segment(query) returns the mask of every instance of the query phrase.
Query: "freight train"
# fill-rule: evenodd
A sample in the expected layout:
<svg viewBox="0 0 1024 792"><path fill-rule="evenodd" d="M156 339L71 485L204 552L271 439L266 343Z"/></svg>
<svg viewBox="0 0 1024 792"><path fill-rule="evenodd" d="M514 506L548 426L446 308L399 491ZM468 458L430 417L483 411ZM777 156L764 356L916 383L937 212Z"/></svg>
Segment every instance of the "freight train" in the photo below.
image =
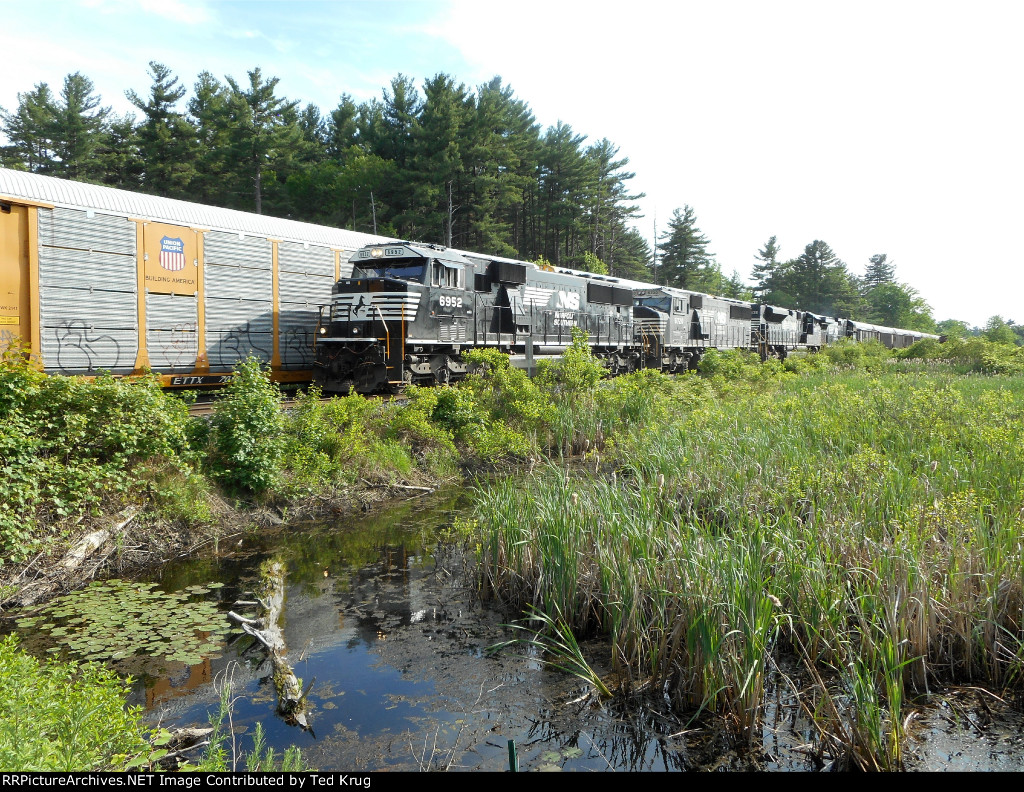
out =
<svg viewBox="0 0 1024 792"><path fill-rule="evenodd" d="M168 388L224 383L238 361L252 355L265 362L277 382L308 382L312 376L313 337L319 306L330 299L332 285L349 274L349 256L367 244L386 241L382 237L70 181L0 168L0 351L18 337L48 373L91 375L104 371L123 376L153 370Z"/></svg>
<svg viewBox="0 0 1024 792"><path fill-rule="evenodd" d="M614 374L650 367L673 373L694 368L707 349L749 349L763 358L785 357L794 350L815 351L842 338L878 341L890 348L902 348L930 335L669 287L590 274L408 241L395 241L365 246L352 256L353 273L333 286L331 304L322 307L315 337L314 382L326 393L396 391L409 384L448 383L466 376L465 350L492 347L509 353L515 364L530 369L539 358L560 355L572 343L574 327L586 333L592 351Z"/></svg>
<svg viewBox="0 0 1024 792"><path fill-rule="evenodd" d="M765 357L818 347L842 337L875 338L890 347L907 346L924 335L664 287L429 245L390 241L384 237L136 193L0 168L0 352L18 338L45 372L78 375L155 373L167 388L224 384L236 363L252 355L264 361L276 382L318 382L326 392L369 392L459 379L466 374L463 351L484 346L508 351L517 365L531 367L539 358L561 354L571 342L573 327L586 332L595 353L614 374L648 366L675 372L693 367L707 348L750 348Z"/></svg>

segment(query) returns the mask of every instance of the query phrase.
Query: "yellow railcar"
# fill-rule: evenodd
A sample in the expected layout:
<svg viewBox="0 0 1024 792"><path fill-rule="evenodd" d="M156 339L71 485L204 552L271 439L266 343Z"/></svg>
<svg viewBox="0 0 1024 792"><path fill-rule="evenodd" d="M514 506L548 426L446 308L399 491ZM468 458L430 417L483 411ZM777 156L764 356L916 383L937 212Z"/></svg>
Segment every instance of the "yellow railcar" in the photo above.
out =
<svg viewBox="0 0 1024 792"><path fill-rule="evenodd" d="M19 338L47 373L91 375L103 372L126 376L152 370L168 388L221 384L237 361L253 354L270 366L273 378L284 383L310 380L318 306L330 303L332 284L350 273L349 257L355 250L384 238L356 232L147 195L0 168L0 350Z"/></svg>

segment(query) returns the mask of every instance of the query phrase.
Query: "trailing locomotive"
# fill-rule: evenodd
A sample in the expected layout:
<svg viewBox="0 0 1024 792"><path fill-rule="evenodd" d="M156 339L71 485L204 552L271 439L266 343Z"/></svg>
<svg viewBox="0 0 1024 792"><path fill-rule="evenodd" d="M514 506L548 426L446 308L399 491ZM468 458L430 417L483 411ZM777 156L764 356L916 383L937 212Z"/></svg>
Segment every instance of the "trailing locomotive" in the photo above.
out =
<svg viewBox="0 0 1024 792"><path fill-rule="evenodd" d="M352 256L353 275L334 284L331 305L322 307L315 337L314 382L330 393L394 391L408 384L445 384L464 377L468 368L461 354L467 349L494 348L510 353L513 364L530 369L538 358L561 355L572 341L573 327L585 331L594 355L605 362L612 374L650 367L674 373L695 367L706 349L748 349L767 357L783 358L792 350L816 350L845 336L860 340L876 339L890 348L902 348L928 335L667 287L566 270L556 270L521 261L480 255L433 245L399 241L366 246Z"/></svg>

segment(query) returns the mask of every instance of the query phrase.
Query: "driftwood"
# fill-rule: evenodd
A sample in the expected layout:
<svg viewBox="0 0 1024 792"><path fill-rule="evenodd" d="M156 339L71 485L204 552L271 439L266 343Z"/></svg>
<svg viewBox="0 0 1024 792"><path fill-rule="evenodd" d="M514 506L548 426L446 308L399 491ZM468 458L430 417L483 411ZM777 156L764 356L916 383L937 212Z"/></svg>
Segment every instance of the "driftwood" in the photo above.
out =
<svg viewBox="0 0 1024 792"><path fill-rule="evenodd" d="M370 482L365 479L360 479L367 487L377 489L399 489L429 493L435 492L437 488L389 483L375 484Z"/></svg>
<svg viewBox="0 0 1024 792"><path fill-rule="evenodd" d="M284 601L284 565L277 560L264 565L261 571L260 616L256 619L246 618L232 611L228 616L238 623L244 631L259 641L266 649L273 668L273 677L278 699L277 710L286 722L312 732L305 713L307 695L312 684L304 691L287 658L287 646L279 622Z"/></svg>
<svg viewBox="0 0 1024 792"><path fill-rule="evenodd" d="M70 589L79 585L94 574L99 567L113 551L107 552L89 572L83 572L82 567L85 562L96 555L98 551L104 548L128 526L136 517L138 510L133 507L125 510L120 516L119 522L111 527L95 530L80 538L54 567L54 571L21 587L12 599L23 607L30 606L47 597L60 587Z"/></svg>

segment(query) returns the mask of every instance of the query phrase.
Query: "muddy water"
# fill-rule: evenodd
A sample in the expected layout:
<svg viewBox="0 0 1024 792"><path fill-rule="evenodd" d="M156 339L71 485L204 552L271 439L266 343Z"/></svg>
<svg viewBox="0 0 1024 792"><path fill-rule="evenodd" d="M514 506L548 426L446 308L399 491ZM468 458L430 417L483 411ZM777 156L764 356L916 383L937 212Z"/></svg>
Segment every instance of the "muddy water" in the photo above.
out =
<svg viewBox="0 0 1024 792"><path fill-rule="evenodd" d="M289 659L309 689L310 733L288 725L276 713L272 671L261 645L240 631L220 656L139 679L132 692L133 703L146 705L149 718L166 726L205 725L218 702L220 686L229 679L235 703L232 718L239 750L248 749L255 724L261 722L275 751L298 744L308 765L325 770L508 770L508 741L515 741L521 770L817 770L823 766L808 753L813 734L793 696L793 670L783 665L768 681L763 740L753 751L737 754L712 724L682 720L651 699L636 699L598 707L575 678L546 669L534 655L518 653L489 654L488 648L511 637L504 625L513 617L480 600L472 566L473 548L453 539L448 529L471 506L470 495L462 491L408 500L376 515L329 524L289 526L272 533L245 537L217 555L169 565L153 578L167 592L217 581L226 585L215 592L222 610L254 615L253 595L261 563L275 557L286 566L286 600L282 618ZM913 738L907 752L910 769L1024 770L1024 720L985 694L968 692L932 699L912 721ZM596 644L585 647L599 672L608 648Z"/></svg>
<svg viewBox="0 0 1024 792"><path fill-rule="evenodd" d="M218 590L224 609L245 610L261 563L271 557L283 560L287 570L283 629L296 674L311 686L308 698L312 734L287 725L275 713L275 692L263 649L249 637L242 635L218 657L168 675L141 679L133 691L134 702L147 706L150 718L167 726L202 725L218 700L217 688L230 677L234 699L233 724L251 734L257 720L262 723L275 750L298 744L308 764L323 770L508 769L510 740L515 742L520 769L615 770L684 769L707 759L684 722L634 706L618 711L594 706L586 688L571 676L549 671L532 655L512 652L494 656L487 648L512 637L504 625L511 617L479 599L470 561L473 550L445 534L455 517L470 506L467 493L413 499L372 517L329 525L294 526L244 540L224 556L168 565L155 580L168 591L215 580L227 584Z"/></svg>

